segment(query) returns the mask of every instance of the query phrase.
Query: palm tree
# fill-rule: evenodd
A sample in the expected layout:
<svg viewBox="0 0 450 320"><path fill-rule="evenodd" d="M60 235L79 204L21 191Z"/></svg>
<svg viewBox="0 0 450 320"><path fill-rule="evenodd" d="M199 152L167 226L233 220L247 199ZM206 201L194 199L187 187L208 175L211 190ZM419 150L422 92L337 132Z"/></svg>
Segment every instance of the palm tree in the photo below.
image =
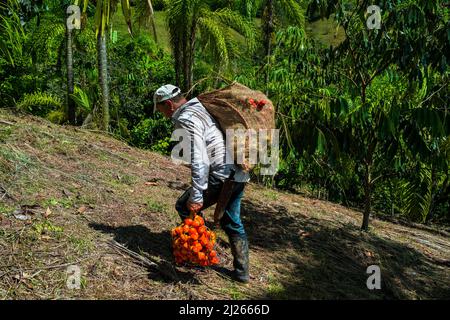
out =
<svg viewBox="0 0 450 320"><path fill-rule="evenodd" d="M135 5L136 19L140 26L141 25L145 25L147 26L150 22L151 24L154 38L156 43L158 43L155 21L154 16L154 12L152 2L151 0L136 0Z"/></svg>
<svg viewBox="0 0 450 320"><path fill-rule="evenodd" d="M211 54L216 64L224 67L228 65L230 58L230 50L233 39L231 32L232 29L244 36L250 49L254 47L254 32L252 24L241 16L240 14L228 8L215 10L211 10L208 1L202 0L176 0L170 3L167 12L167 23L169 31L172 50L174 58L177 85L181 86L183 91L186 92L192 88L193 80L193 76L194 54L196 46L201 42L205 50Z"/></svg>
<svg viewBox="0 0 450 320"><path fill-rule="evenodd" d="M119 3L119 0L96 0L95 3L96 9L94 18L95 22L97 42L97 59L99 80L101 95L101 109L102 115L100 123L100 129L107 131L109 130L110 115L109 108L109 88L107 50L107 44L106 44L108 28L112 25L110 23L113 15L116 11ZM128 31L132 36L132 31L131 8L129 0L120 0L120 5L121 5L123 15L128 26ZM89 0L83 0L83 20L85 20L86 11L88 7ZM70 73L68 72L68 90L71 90L70 97L73 97L73 81L70 83ZM150 0L145 0L151 9L151 15L153 11ZM68 70L69 72L69 64L71 60L68 59ZM80 0L76 0L77 5ZM141 13L141 17L146 15ZM69 58L69 49L67 54Z"/></svg>
<svg viewBox="0 0 450 320"><path fill-rule="evenodd" d="M119 0L97 0L96 4L95 20L97 43L97 57L99 77L101 92L101 100L102 112L101 129L107 131L109 130L110 115L109 110L109 97L108 74L107 47L106 45L107 33L111 18L117 8ZM127 24L129 33L132 34L131 9L129 0L121 0L122 11Z"/></svg>
<svg viewBox="0 0 450 320"><path fill-rule="evenodd" d="M27 51L24 47L26 35L21 19L19 3L17 0L8 0L6 4L0 4L0 10L8 13L0 16L0 28L5 36L0 37L0 47L1 55L14 67L14 59L20 59L31 52L33 56L46 52L46 48L49 42L53 40L57 41L60 45L59 53L62 53L65 41L66 47L67 87L67 113L70 124L75 124L75 104L71 97L73 93L74 80L73 69L73 51L72 47L73 39L73 33L71 29L67 28L66 19L66 9L71 1L64 1L61 7L61 1L51 0L39 3L43 7L47 9L34 9L33 14L36 16L39 27L38 35L40 40L34 42L31 48ZM39 17L46 11L51 11L54 15L49 23L42 24L44 17ZM73 4L78 5L80 0L75 0ZM39 92L34 94L39 97ZM30 20L32 14L28 14ZM88 0L83 0L86 4ZM53 19L55 15L58 19ZM64 24L66 28L61 27Z"/></svg>
<svg viewBox="0 0 450 320"><path fill-rule="evenodd" d="M243 14L249 19L254 18L260 9L262 12L262 27L264 47L264 52L266 67L266 71L265 75L266 79L265 83L268 84L269 80L269 73L270 58L273 52L272 48L275 36L276 27L285 27L289 25L294 25L303 29L305 21L304 10L302 7L302 1L298 0L240 0L240 7Z"/></svg>
<svg viewBox="0 0 450 320"><path fill-rule="evenodd" d="M75 102L73 98L74 90L74 85L73 62L73 30L67 26L66 22L66 58L67 80L67 111L68 119L70 124L75 125L76 119L76 106ZM88 0L83 0L83 13L87 11ZM78 6L81 0L75 0L74 5Z"/></svg>

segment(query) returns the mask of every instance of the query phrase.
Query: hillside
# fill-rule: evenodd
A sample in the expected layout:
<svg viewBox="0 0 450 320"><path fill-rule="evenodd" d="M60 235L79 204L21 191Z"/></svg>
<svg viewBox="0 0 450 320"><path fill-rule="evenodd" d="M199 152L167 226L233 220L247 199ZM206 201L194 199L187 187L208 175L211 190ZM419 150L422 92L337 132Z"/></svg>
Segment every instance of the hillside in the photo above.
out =
<svg viewBox="0 0 450 320"><path fill-rule="evenodd" d="M16 116L4 109L0 109L0 299L291 299L421 299L450 298L450 239L445 231L418 229L372 218L370 233L360 233L361 213L336 204L263 188L254 184L249 185L243 200L242 216L249 236L251 281L249 285L236 284L221 273L219 268L195 269L173 266L170 244L170 231L179 221L174 208L175 200L189 184L189 168L172 164L169 158L150 152L133 148L107 135L72 127L57 126L42 119L25 115ZM381 266L382 290L368 290L366 268L374 264ZM231 256L226 237L219 231L218 251L222 267L231 268ZM68 289L66 285L68 265L78 265L81 271L81 289ZM206 217L211 217L212 210L208 209Z"/></svg>

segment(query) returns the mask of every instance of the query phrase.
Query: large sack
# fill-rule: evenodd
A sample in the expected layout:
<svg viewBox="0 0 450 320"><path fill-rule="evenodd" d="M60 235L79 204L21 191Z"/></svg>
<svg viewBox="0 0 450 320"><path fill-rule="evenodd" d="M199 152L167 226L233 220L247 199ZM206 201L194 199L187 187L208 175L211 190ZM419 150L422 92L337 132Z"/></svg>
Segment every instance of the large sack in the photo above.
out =
<svg viewBox="0 0 450 320"><path fill-rule="evenodd" d="M268 129L268 134L267 145L271 146L271 129L275 129L275 116L274 107L271 101L262 92L253 90L239 83L235 82L221 89L201 94L198 98L203 105L219 124L226 137L226 129L254 129L258 135L261 129ZM249 155L258 146L249 144L249 138L244 141L238 141L246 146L244 150L245 159L237 159L236 149L237 145L235 143L234 158L234 162L247 171L251 170L255 165L249 162Z"/></svg>

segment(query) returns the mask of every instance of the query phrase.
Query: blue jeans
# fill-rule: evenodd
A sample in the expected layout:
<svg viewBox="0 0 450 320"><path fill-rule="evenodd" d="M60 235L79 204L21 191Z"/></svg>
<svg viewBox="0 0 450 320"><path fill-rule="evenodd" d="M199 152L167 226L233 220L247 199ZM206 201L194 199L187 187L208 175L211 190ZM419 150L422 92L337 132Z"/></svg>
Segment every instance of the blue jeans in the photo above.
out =
<svg viewBox="0 0 450 320"><path fill-rule="evenodd" d="M245 183L241 183L235 182L233 185L233 191L225 210L224 214L220 221L221 227L229 237L236 236L246 237L246 234L241 220L240 213L241 201L244 191ZM219 179L211 175L210 174L208 182L208 188L203 195L204 200L202 210L206 209L217 202L220 193L222 188L223 182ZM189 216L189 212L187 209L186 204L189 198L191 188L190 186L178 199L175 206L181 219L183 220Z"/></svg>

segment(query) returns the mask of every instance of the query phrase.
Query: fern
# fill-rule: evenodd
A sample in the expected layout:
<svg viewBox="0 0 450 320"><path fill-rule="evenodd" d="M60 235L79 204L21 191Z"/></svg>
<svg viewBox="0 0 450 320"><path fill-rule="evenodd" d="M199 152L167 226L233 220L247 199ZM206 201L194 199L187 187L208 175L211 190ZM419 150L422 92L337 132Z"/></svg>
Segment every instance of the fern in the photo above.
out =
<svg viewBox="0 0 450 320"><path fill-rule="evenodd" d="M425 164L421 164L416 176L410 181L403 184L403 195L405 205L402 210L402 213L410 219L424 223L430 211L432 199L432 176L430 167L426 166Z"/></svg>
<svg viewBox="0 0 450 320"><path fill-rule="evenodd" d="M31 49L36 55L38 61L55 63L58 57L58 49L63 41L65 41L65 27L63 21L59 19L55 19L55 17L51 15L46 15L41 18L41 22L39 28L36 28L32 34L30 39L32 43Z"/></svg>
<svg viewBox="0 0 450 320"><path fill-rule="evenodd" d="M88 94L83 90L77 86L75 86L74 90L74 94L71 94L71 97L74 101L78 107L79 107L88 113L92 111L91 103Z"/></svg>
<svg viewBox="0 0 450 320"><path fill-rule="evenodd" d="M51 94L44 92L36 92L31 94L25 94L23 98L16 104L16 108L25 111L29 112L35 115L42 116L46 115L51 111L58 108L62 108L62 103L60 99Z"/></svg>

